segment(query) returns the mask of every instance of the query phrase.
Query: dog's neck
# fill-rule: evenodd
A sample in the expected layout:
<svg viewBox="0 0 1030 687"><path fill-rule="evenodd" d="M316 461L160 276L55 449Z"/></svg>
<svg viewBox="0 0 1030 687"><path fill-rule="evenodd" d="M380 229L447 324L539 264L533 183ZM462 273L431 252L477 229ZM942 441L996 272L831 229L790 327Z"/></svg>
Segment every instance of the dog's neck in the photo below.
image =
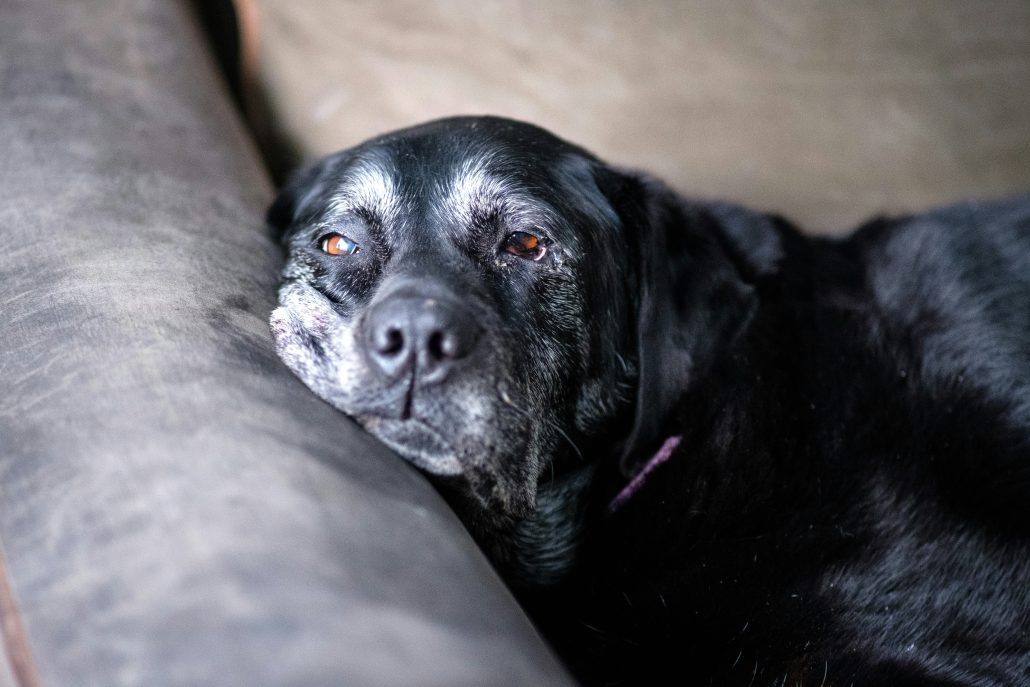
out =
<svg viewBox="0 0 1030 687"><path fill-rule="evenodd" d="M586 465L542 482L538 488L536 509L531 516L500 531L484 532L481 538L493 559L507 579L516 585L536 588L554 585L567 575L576 559L588 513L587 500L591 496L597 470L597 465ZM668 438L644 468L623 486L613 499L609 501L602 517L611 516L632 499L651 473L668 460L682 439L679 435Z"/></svg>
<svg viewBox="0 0 1030 687"><path fill-rule="evenodd" d="M550 586L560 581L570 570L575 562L587 513L587 496L594 479L596 465L588 464L540 482L538 487L535 511L527 518L499 526L498 521L484 522L463 518L476 539L505 579L514 586L520 588L537 588Z"/></svg>

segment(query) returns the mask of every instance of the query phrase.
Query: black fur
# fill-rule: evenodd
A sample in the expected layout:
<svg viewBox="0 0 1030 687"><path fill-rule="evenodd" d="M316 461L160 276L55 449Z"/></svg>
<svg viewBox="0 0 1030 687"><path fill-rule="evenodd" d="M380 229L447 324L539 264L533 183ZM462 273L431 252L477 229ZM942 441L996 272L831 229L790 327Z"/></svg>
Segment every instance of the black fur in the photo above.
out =
<svg viewBox="0 0 1030 687"><path fill-rule="evenodd" d="M808 685L1030 685L1030 198L957 205L919 216L877 220L840 239L806 238L785 221L730 205L686 200L648 177L609 167L587 153L529 125L489 118L461 118L398 132L329 158L297 178L269 213L291 250L282 299L272 323L282 357L311 387L432 474L576 674L587 684ZM432 383L416 362L400 381L365 374L364 342L371 315L414 284L482 327L473 351L447 364L445 381ZM337 202L356 172L372 164L392 178L392 217ZM454 214L454 176L474 162L499 184ZM326 230L361 233L364 262L327 259L312 246ZM532 229L551 242L544 261L512 259L498 247L510 231ZM672 455L613 513L611 501L672 435L683 438ZM405 421L429 428L406 434L395 428ZM471 407L484 414L485 424L466 419ZM409 414L398 421L400 388Z"/></svg>

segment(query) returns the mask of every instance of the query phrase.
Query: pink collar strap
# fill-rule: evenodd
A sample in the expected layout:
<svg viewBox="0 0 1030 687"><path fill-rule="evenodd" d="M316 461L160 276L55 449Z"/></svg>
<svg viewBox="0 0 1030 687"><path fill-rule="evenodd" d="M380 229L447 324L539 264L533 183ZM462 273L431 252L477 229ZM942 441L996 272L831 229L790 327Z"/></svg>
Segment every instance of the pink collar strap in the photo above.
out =
<svg viewBox="0 0 1030 687"><path fill-rule="evenodd" d="M652 472L669 459L683 438L678 435L668 438L652 458L647 463L641 471L635 475L632 479L615 497L608 506L608 513L612 514L622 507L642 486L647 478Z"/></svg>

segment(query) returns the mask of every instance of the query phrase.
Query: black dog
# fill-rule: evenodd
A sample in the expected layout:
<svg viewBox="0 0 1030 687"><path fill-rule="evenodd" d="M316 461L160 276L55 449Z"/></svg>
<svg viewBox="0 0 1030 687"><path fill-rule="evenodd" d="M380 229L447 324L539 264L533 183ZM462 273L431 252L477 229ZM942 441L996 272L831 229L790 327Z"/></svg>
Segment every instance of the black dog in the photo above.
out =
<svg viewBox="0 0 1030 687"><path fill-rule="evenodd" d="M1030 685L1030 199L958 205L921 216L871 222L843 240L805 238L784 221L730 205L687 201L653 180L607 166L588 153L530 125L492 118L459 118L390 134L325 159L296 178L270 209L270 223L284 231L289 257L272 326L280 356L309 387L436 479L580 678L601 684L771 685Z"/></svg>

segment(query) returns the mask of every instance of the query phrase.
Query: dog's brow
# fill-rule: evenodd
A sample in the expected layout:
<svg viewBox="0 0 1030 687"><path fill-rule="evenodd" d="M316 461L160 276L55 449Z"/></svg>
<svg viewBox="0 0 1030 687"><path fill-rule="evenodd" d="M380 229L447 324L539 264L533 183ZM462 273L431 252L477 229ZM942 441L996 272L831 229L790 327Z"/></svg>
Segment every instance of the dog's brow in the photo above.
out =
<svg viewBox="0 0 1030 687"><path fill-rule="evenodd" d="M388 221L396 215L399 202L396 184L392 176L378 165L368 162L361 162L349 168L347 181L334 195L329 207L333 213L360 210L370 213L383 222Z"/></svg>
<svg viewBox="0 0 1030 687"><path fill-rule="evenodd" d="M491 171L484 160L467 160L461 165L450 180L446 192L445 206L451 215L467 219L470 223L479 213L502 210L521 196L510 179Z"/></svg>

